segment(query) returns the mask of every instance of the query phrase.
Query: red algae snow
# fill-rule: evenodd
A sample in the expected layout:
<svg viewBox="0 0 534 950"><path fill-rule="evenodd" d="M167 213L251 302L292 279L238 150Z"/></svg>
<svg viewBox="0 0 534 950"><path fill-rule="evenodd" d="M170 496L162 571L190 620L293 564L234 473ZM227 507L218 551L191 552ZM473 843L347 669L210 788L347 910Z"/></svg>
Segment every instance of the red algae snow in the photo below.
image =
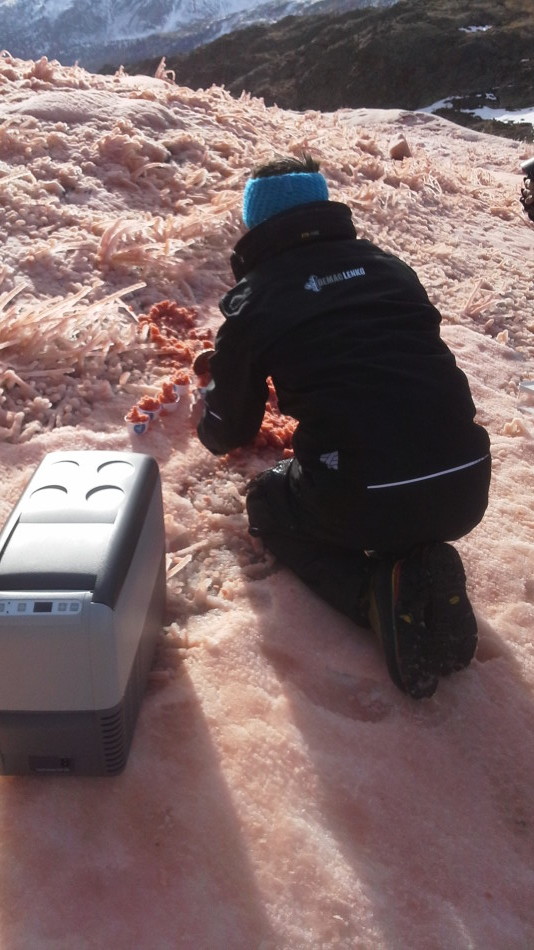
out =
<svg viewBox="0 0 534 950"><path fill-rule="evenodd" d="M20 61L3 52L0 61L0 373L0 518L4 521L44 453L54 450L106 448L147 452L157 458L162 473L168 554L168 614L125 772L117 778L0 778L0 943L5 948L155 950L526 950L534 945L534 637L534 410L519 383L534 380L533 228L519 206L520 163L531 156L532 146L475 133L430 115L399 110L345 110L331 114L286 112L245 95L236 101L222 88L193 91L161 77L97 76L47 60ZM276 153L299 154L304 148L319 159L333 198L350 204L358 232L414 266L443 315L443 334L469 378L481 421L491 433L495 463L490 506L482 525L459 543L480 628L479 654L469 669L442 682L433 698L417 704L394 689L372 636L329 608L249 542L243 500L246 480L290 450L291 425L270 401L263 435L252 447L215 459L198 442L191 421L195 379L172 414L159 416L143 436L130 435L123 417L146 397L153 398L211 342L220 320L218 298L232 283L228 259L240 231L241 193L251 166ZM149 315L155 305L189 317L151 336Z"/></svg>

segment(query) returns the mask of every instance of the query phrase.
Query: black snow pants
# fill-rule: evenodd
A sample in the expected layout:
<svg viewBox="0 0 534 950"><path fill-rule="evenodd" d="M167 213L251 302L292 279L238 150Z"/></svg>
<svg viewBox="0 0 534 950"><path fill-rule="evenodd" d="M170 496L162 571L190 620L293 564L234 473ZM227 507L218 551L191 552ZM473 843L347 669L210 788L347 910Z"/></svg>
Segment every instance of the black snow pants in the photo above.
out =
<svg viewBox="0 0 534 950"><path fill-rule="evenodd" d="M481 521L487 506L491 471L490 455L477 464L440 477L374 491L339 485L335 473L311 474L304 472L296 459L286 460L257 476L248 486L246 503L251 535L261 537L266 547L320 597L361 626L368 626L369 585L378 560L368 554L400 558L417 545L456 540L468 533Z"/></svg>

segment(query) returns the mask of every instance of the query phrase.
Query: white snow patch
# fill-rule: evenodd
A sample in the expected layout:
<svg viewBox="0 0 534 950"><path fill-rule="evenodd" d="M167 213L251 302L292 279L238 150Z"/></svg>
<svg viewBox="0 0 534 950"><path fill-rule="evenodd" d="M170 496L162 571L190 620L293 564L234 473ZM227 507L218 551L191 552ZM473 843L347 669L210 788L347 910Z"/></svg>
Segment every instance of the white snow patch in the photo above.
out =
<svg viewBox="0 0 534 950"><path fill-rule="evenodd" d="M503 121L516 123L527 122L534 124L534 106L516 110L509 110L497 108L490 106L481 106L480 108L472 109L460 109L459 111L477 116L486 120L496 119ZM428 106L417 110L420 112L433 113L440 109L452 109L459 100L454 97L444 99L440 100ZM491 93L486 93L483 97L487 100L491 100L496 101L496 97ZM476 98L482 98L482 94Z"/></svg>
<svg viewBox="0 0 534 950"><path fill-rule="evenodd" d="M482 26L478 26L460 27L459 29L460 31L469 33L476 32L485 32L492 29L492 25L486 25Z"/></svg>

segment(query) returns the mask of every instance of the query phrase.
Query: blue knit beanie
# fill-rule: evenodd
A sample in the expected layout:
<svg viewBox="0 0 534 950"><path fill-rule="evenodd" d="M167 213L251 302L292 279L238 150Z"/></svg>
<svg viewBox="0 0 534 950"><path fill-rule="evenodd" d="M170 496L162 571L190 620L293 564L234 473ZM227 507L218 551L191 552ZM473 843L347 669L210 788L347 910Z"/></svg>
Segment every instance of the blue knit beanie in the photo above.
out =
<svg viewBox="0 0 534 950"><path fill-rule="evenodd" d="M247 228L253 228L272 216L292 207L312 202L328 200L328 188L324 176L319 172L293 172L285 174L254 178L249 179L245 187L243 198L242 218Z"/></svg>

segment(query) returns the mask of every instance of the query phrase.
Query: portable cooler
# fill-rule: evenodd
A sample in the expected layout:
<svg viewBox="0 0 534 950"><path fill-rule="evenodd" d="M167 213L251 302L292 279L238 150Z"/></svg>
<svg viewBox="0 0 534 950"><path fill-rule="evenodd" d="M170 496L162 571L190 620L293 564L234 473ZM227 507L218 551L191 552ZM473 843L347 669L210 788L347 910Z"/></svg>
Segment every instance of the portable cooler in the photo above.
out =
<svg viewBox="0 0 534 950"><path fill-rule="evenodd" d="M41 463L0 534L0 772L4 774L67 773L86 775L111 775L120 772L125 765L158 634L162 625L165 599L165 542L160 477L156 460L144 454L101 451L51 452Z"/></svg>

